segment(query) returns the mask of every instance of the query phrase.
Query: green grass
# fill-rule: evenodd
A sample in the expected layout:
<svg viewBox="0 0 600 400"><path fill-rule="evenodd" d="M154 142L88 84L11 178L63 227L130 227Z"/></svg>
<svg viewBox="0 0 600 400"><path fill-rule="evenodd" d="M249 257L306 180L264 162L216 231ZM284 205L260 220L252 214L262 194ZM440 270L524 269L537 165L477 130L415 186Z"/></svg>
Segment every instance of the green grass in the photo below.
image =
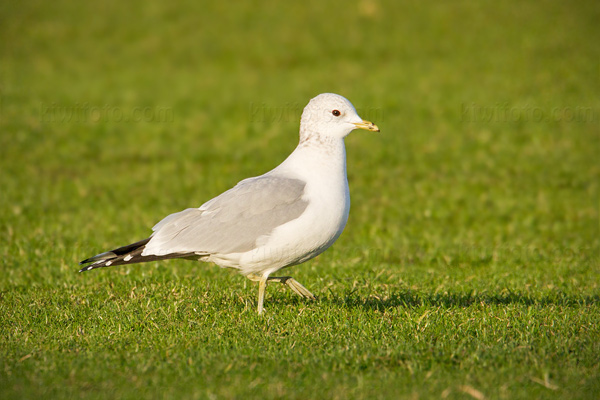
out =
<svg viewBox="0 0 600 400"><path fill-rule="evenodd" d="M0 15L0 399L119 398L289 398L596 399L600 390L600 227L599 223L600 85L600 6L597 1L563 2L405 2L362 0L355 4L329 1L291 4L166 2L2 2ZM268 287L265 315L256 315L257 286L231 271L181 260L77 273L79 259L146 237L150 227L165 215L200 204L248 176L265 173L295 148L300 110L311 97L326 90L342 94L383 130L379 135L356 131L346 139L352 208L348 227L335 245L320 257L288 271L319 297L316 302L304 301L277 284Z"/></svg>

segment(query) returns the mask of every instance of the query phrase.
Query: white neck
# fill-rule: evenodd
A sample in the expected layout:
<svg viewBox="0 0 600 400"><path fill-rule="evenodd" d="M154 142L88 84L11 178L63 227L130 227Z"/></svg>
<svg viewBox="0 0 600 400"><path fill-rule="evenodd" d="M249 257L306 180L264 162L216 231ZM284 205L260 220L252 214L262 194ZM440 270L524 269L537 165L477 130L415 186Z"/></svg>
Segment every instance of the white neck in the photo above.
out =
<svg viewBox="0 0 600 400"><path fill-rule="evenodd" d="M341 175L346 182L346 157L344 139L313 134L309 136L303 136L296 148L285 161L271 172L275 174L285 171L288 177L290 173L297 175L300 178L306 178L312 175L318 175L321 179L326 180L330 177L337 177Z"/></svg>

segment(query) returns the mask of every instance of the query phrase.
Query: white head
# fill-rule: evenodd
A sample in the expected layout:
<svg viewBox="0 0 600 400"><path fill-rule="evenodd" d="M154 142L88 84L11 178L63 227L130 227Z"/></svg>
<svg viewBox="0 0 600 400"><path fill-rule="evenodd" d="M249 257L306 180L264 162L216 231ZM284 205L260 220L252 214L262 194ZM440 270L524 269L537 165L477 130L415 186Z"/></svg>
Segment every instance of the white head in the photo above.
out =
<svg viewBox="0 0 600 400"><path fill-rule="evenodd" d="M310 136L317 135L322 137L327 136L333 138L343 138L349 134L352 130L359 129L363 129L371 131L379 131L378 127L370 121L366 121L359 117L353 105L345 97L331 93L323 93L313 98L304 109L301 119L300 137L301 141L307 140Z"/></svg>

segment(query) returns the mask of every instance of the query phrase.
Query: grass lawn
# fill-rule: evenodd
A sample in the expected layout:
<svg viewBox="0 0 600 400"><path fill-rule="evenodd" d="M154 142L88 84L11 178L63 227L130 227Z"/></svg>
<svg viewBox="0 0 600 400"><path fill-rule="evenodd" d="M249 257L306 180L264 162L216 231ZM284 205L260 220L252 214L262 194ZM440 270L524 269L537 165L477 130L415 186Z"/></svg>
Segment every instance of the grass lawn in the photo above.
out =
<svg viewBox="0 0 600 400"><path fill-rule="evenodd" d="M597 399L600 392L600 123L600 2L497 2L317 1L275 4L178 1L31 1L0 3L0 399L124 398L191 399L218 398ZM151 226L165 215L199 205L245 178L263 173L280 163L296 146L300 111L311 97L328 90L348 97L364 117L380 125L381 134L354 131L346 140L352 207L346 231L324 255L288 271L319 298L314 302L303 301L281 285L269 285L264 316L256 315L257 286L234 272L206 264L175 260L77 273L79 259L147 237Z"/></svg>

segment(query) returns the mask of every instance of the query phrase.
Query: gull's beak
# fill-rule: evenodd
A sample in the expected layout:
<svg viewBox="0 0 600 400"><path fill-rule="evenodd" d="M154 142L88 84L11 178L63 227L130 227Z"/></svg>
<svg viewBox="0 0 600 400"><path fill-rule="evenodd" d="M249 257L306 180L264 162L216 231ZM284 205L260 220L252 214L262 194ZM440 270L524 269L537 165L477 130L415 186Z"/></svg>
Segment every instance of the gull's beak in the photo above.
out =
<svg viewBox="0 0 600 400"><path fill-rule="evenodd" d="M375 132L379 132L381 130L374 123L366 120L361 121L363 122L357 123L353 123L357 129L362 129Z"/></svg>

